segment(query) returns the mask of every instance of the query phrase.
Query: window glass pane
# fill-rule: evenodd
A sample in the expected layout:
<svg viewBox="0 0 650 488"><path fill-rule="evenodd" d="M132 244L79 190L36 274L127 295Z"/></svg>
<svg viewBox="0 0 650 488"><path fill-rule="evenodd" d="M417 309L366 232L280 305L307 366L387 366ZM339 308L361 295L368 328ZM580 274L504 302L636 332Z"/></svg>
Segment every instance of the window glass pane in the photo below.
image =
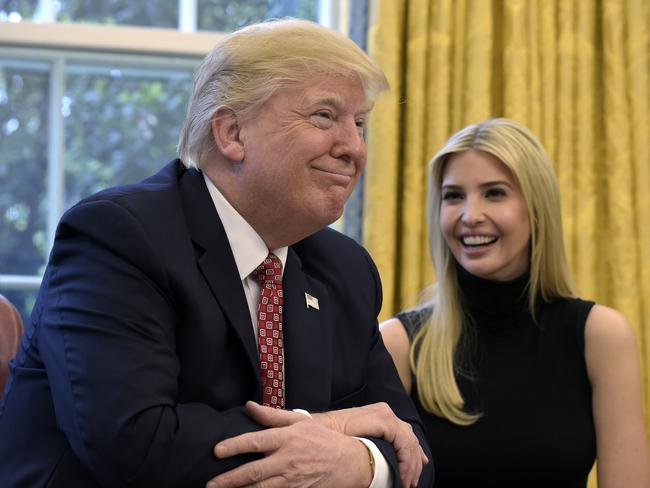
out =
<svg viewBox="0 0 650 488"><path fill-rule="evenodd" d="M243 26L270 18L276 18L289 16L307 19L316 21L318 13L318 0L198 0L198 30L233 31Z"/></svg>
<svg viewBox="0 0 650 488"><path fill-rule="evenodd" d="M8 20L13 22L17 22L21 20L28 20L33 18L39 0L0 0L0 20Z"/></svg>
<svg viewBox="0 0 650 488"><path fill-rule="evenodd" d="M46 63L35 63L0 59L0 274L41 274L47 251L46 219L47 157L48 121L47 117L49 80L47 71L50 66Z"/></svg>
<svg viewBox="0 0 650 488"><path fill-rule="evenodd" d="M133 25L172 28L178 28L178 0L150 0L144 1L122 0L59 0L57 18L61 22L91 22L104 24Z"/></svg>
<svg viewBox="0 0 650 488"><path fill-rule="evenodd" d="M27 321L30 315L38 293L38 290L17 290L4 286L0 286L0 294L4 295L18 310L22 318L24 324Z"/></svg>
<svg viewBox="0 0 650 488"><path fill-rule="evenodd" d="M181 125L184 118L191 87L191 71L155 71L143 69L112 68L84 65L70 65L68 69L66 89L63 105L66 141L65 168L66 187L65 202L66 208L75 203L81 198L104 188L118 184L140 181L154 172L176 156L176 146Z"/></svg>

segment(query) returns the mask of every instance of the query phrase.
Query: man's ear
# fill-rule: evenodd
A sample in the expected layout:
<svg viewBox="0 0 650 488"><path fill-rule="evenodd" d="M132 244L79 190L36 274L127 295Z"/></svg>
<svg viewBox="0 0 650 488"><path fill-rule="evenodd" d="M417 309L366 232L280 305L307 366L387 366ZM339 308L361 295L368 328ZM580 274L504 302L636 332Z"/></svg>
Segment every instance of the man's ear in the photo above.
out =
<svg viewBox="0 0 650 488"><path fill-rule="evenodd" d="M232 109L225 107L219 107L213 117L211 125L213 137L217 148L225 157L234 162L241 162L244 158L244 148L243 143L240 138L240 133L241 129L237 115Z"/></svg>

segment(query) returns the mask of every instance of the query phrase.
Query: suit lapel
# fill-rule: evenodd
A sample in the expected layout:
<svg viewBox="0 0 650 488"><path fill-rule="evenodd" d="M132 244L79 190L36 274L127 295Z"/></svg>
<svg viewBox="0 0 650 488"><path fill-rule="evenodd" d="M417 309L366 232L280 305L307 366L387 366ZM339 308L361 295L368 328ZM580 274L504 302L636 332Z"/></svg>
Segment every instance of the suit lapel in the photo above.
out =
<svg viewBox="0 0 650 488"><path fill-rule="evenodd" d="M331 312L330 297L326 286L303 272L300 259L290 246L283 278L283 308L286 387L286 408L302 408L314 411L324 411L330 404L331 378ZM255 371L261 398L258 351L244 292L228 240L201 173L195 170L187 170L180 178L179 186L190 234L197 250L197 265L216 299L241 340L251 367ZM306 308L306 293L318 299L320 309Z"/></svg>
<svg viewBox="0 0 650 488"><path fill-rule="evenodd" d="M257 347L248 307L236 264L223 226L209 194L201 173L195 170L189 170L181 177L180 189L189 230L197 252L197 265L219 304L238 335L246 352L250 365L254 370L258 379L258 391L261 387L259 383L259 361Z"/></svg>
<svg viewBox="0 0 650 488"><path fill-rule="evenodd" d="M331 386L331 310L329 294L325 285L304 273L298 256L290 246L283 278L283 290L284 294L283 305L284 320L283 329L284 338L286 403L287 408L301 408L314 411L323 411L329 406ZM306 293L318 299L319 309L306 307Z"/></svg>

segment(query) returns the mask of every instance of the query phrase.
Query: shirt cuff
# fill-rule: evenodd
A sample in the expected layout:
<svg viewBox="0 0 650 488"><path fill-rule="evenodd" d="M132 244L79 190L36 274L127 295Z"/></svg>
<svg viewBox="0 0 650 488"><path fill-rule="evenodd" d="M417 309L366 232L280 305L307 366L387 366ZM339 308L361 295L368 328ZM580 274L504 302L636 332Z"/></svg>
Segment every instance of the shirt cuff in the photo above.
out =
<svg viewBox="0 0 650 488"><path fill-rule="evenodd" d="M393 486L393 474L384 456L375 444L368 439L356 437L358 439L366 445L374 459L374 475L369 488L389 488Z"/></svg>
<svg viewBox="0 0 650 488"><path fill-rule="evenodd" d="M293 412L302 414L308 417L308 418L312 418L312 415L307 411L303 409L297 409L299 408L291 410L293 411Z"/></svg>

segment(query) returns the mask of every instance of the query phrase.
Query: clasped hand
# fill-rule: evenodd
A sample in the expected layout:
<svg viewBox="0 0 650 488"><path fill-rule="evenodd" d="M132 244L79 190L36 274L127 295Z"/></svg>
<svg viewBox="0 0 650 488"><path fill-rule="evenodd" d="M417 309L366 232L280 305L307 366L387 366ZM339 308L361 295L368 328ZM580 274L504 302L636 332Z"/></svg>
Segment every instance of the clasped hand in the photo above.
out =
<svg viewBox="0 0 650 488"><path fill-rule="evenodd" d="M269 428L263 431L247 433L222 441L215 446L214 452L217 457L224 458L246 453L264 453L264 458L245 464L214 478L208 482L207 488L235 488L247 486L270 488L311 486L320 487L368 487L372 478L366 447L355 436L382 438L393 444L397 454L400 478L404 487L417 486L423 465L428 461L410 425L396 417L388 405L383 403L316 414L310 418L300 413L264 407L254 402L247 402L246 407L253 420Z"/></svg>

